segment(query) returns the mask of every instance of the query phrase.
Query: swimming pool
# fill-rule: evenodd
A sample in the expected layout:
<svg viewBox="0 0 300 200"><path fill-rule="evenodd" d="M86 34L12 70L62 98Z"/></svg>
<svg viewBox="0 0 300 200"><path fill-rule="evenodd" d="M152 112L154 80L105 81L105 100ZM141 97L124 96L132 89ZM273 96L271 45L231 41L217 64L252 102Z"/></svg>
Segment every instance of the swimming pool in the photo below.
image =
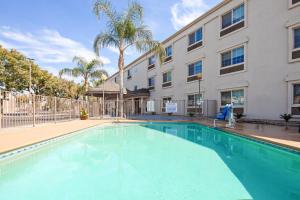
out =
<svg viewBox="0 0 300 200"><path fill-rule="evenodd" d="M300 155L220 131L193 123L138 123L114 125L106 127L96 127L85 130L73 137L49 144L36 151L32 151L0 162L0 200L34 199L69 199L74 200L78 199L125 200L190 200L194 199L213 200L231 200L244 199L267 200L293 200L300 199Z"/></svg>

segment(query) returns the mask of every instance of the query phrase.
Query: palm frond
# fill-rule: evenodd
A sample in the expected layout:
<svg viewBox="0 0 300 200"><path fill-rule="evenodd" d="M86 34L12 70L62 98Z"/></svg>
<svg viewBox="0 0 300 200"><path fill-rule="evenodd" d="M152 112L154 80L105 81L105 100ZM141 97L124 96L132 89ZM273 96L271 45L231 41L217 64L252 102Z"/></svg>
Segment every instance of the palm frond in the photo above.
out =
<svg viewBox="0 0 300 200"><path fill-rule="evenodd" d="M72 71L73 69L68 68L64 68L60 70L59 73L59 77L62 77L64 75L72 76Z"/></svg>
<svg viewBox="0 0 300 200"><path fill-rule="evenodd" d="M101 15L102 14L107 15L105 16L109 19L106 24L112 27L116 27L115 26L117 23L119 18L118 14L114 8L112 6L110 1L106 0L96 0L93 10L96 16L100 19Z"/></svg>
<svg viewBox="0 0 300 200"><path fill-rule="evenodd" d="M96 54L99 55L101 47L102 48L111 46L115 47L118 47L119 43L117 39L112 35L109 33L101 33L97 35L94 41L93 47Z"/></svg>
<svg viewBox="0 0 300 200"><path fill-rule="evenodd" d="M76 56L73 58L73 62L76 63L77 66L79 67L83 67L87 65L88 63L86 59L82 57L78 56Z"/></svg>
<svg viewBox="0 0 300 200"><path fill-rule="evenodd" d="M108 76L108 75L107 71L103 70L97 70L93 72L90 74L90 76L91 78L96 79L101 79L105 78L105 80Z"/></svg>
<svg viewBox="0 0 300 200"><path fill-rule="evenodd" d="M125 21L130 21L134 23L135 25L139 25L143 20L142 20L144 15L144 11L142 6L137 2L136 3L135 1L130 3L128 9L125 13L125 18L124 16Z"/></svg>

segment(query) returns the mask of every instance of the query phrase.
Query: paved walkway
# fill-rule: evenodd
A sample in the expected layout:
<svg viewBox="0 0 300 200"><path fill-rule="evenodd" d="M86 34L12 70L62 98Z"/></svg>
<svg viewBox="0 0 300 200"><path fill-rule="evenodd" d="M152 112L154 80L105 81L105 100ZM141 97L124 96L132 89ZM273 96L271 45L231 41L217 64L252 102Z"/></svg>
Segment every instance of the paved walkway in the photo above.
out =
<svg viewBox="0 0 300 200"><path fill-rule="evenodd" d="M276 144L290 148L300 151L300 133L298 133L298 129L295 127L289 127L286 131L286 128L282 126L268 125L259 124L243 123L237 123L235 129L229 129L225 127L225 123L223 122L217 122L217 127L245 136L261 140L275 144ZM206 120L201 120L201 123L209 126L213 126L213 120L210 119Z"/></svg>
<svg viewBox="0 0 300 200"><path fill-rule="evenodd" d="M35 127L25 127L2 129L0 132L0 153L2 153L16 149L46 140L52 138L60 136L79 130L98 125L106 123L111 123L113 120L88 120L84 121L76 120L74 121L64 122L55 124L51 123L48 124L38 125ZM295 128L290 128L287 130L283 127L268 125L261 125L242 123L244 124L238 124L235 129L226 129L225 127L225 123L221 122L218 122L218 126L227 130L246 136L266 141L284 146L295 149L300 151L300 135ZM200 122L205 125L212 126L214 120L206 119L201 121L197 120L192 120L195 122ZM128 120L121 120L121 122L131 122Z"/></svg>

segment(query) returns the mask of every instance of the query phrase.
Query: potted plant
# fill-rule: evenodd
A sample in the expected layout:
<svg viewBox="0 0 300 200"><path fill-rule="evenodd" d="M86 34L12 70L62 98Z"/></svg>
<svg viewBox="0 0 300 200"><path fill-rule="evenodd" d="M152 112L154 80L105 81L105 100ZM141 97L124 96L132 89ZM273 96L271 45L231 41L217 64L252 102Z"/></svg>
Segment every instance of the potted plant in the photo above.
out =
<svg viewBox="0 0 300 200"><path fill-rule="evenodd" d="M285 114L280 115L280 118L284 120L285 120L285 128L288 129L288 123L291 118L292 120L292 115L290 114L285 113Z"/></svg>
<svg viewBox="0 0 300 200"><path fill-rule="evenodd" d="M236 113L234 114L237 122L241 121L241 120L245 115L242 113Z"/></svg>
<svg viewBox="0 0 300 200"><path fill-rule="evenodd" d="M80 110L80 119L83 120L87 120L88 118L88 114L87 110L83 108L83 109Z"/></svg>
<svg viewBox="0 0 300 200"><path fill-rule="evenodd" d="M195 113L191 112L189 114L190 117L194 117Z"/></svg>

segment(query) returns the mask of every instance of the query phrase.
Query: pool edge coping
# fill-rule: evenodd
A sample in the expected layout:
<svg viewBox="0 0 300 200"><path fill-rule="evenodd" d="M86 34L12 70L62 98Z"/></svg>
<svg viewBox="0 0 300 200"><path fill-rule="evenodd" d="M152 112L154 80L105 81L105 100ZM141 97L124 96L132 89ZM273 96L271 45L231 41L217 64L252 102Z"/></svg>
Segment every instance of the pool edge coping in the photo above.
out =
<svg viewBox="0 0 300 200"><path fill-rule="evenodd" d="M260 143L273 146L275 148L279 148L287 151L297 153L295 154L300 154L300 148L290 145L281 143L263 138L254 136L252 135L248 135L238 132L238 130L226 128L224 127L214 127L211 125L206 124L200 121L182 120L121 120L115 121L111 120L113 121L108 121L93 125L83 128L69 132L65 133L61 135L49 138L28 144L11 149L6 151L0 152L0 161L4 160L11 157L16 156L14 155L10 155L3 157L2 156L6 154L10 154L11 153L16 152L16 155L20 153L23 153L29 150L39 148L37 147L43 146L51 142L56 140L63 139L66 137L78 132L82 131L86 129L97 127L97 126L110 125L122 123L130 123L137 122L135 123L152 122L163 122L186 123L193 123L212 128L222 131L228 134L230 134L247 139ZM36 147L37 148L32 148L32 147Z"/></svg>

